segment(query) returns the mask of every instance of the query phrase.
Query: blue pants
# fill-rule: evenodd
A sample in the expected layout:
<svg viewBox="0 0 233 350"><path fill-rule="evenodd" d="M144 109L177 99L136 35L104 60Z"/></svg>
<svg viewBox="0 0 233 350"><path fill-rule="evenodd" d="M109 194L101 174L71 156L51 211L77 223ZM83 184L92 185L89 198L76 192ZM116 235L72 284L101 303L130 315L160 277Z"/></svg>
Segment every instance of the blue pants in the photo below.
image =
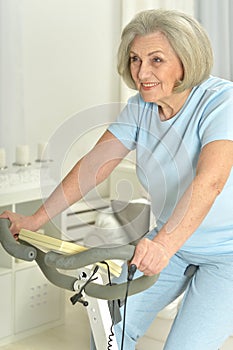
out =
<svg viewBox="0 0 233 350"><path fill-rule="evenodd" d="M124 349L129 350L134 350L138 339L143 336L155 318L158 312L174 300L178 296L185 291L185 294L180 308L176 317L165 345L164 350L217 350L233 331L233 255L221 255L209 256L195 255L182 252L178 252L170 261L169 265L163 270L157 282L150 288L141 293L128 298L126 320L126 329L124 343ZM184 275L185 270L191 264L199 266L193 277L188 277ZM122 322L115 326L115 332L120 350L122 334ZM124 279L124 272L120 278Z"/></svg>

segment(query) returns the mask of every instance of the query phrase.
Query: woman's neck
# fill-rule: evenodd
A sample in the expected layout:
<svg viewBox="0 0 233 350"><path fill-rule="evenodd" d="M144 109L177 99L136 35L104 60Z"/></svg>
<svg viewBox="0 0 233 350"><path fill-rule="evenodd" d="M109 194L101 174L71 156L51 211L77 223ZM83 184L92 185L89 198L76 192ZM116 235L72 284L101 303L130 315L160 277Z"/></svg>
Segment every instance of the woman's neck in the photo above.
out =
<svg viewBox="0 0 233 350"><path fill-rule="evenodd" d="M168 98L157 102L160 119L164 121L170 119L176 115L181 109L185 103L191 91L191 89L187 90L183 92L178 94L174 94Z"/></svg>

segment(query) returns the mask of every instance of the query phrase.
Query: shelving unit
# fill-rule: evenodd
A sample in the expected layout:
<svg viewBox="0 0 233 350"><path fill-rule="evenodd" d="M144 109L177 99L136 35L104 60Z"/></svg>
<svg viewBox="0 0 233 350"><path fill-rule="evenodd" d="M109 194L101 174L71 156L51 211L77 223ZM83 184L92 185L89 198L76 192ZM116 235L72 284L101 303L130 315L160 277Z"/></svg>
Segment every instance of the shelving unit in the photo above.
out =
<svg viewBox="0 0 233 350"><path fill-rule="evenodd" d="M109 180L109 185L108 196L106 196L106 192L99 192L99 198L85 199L72 205L72 206L61 214L61 222L62 240L71 240L81 244L94 228L95 221L98 214L111 206L110 200L114 199L118 199L126 202L141 197L144 191L136 176L135 167L130 161L124 160L121 164L116 167L112 173Z"/></svg>
<svg viewBox="0 0 233 350"><path fill-rule="evenodd" d="M89 201L81 201L73 205L68 209L62 213L61 218L61 226L62 238L63 240L72 241L82 245L85 238L88 233L94 230L94 226L96 218L98 212L107 208L110 206L110 201L109 197L104 197L106 198L93 199Z"/></svg>
<svg viewBox="0 0 233 350"><path fill-rule="evenodd" d="M0 288L1 292L0 305L0 345L10 343L52 327L62 324L64 321L64 308L65 302L64 295L64 291L51 284L44 276L35 262L27 262L16 259L12 257L4 251L0 245ZM31 189L14 192L7 194L1 194L0 203L0 211L9 210L27 215L33 213L35 209L39 207L42 201L39 188ZM55 237L59 237L60 233L58 228L60 225L60 218L58 217L55 222L46 224L43 229L46 233Z"/></svg>

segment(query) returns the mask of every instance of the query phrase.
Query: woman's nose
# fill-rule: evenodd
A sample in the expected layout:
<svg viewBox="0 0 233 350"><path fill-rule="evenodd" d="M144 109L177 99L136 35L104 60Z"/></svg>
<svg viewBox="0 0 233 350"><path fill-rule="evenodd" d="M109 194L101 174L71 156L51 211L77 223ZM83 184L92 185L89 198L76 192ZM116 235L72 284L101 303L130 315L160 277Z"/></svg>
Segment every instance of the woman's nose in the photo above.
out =
<svg viewBox="0 0 233 350"><path fill-rule="evenodd" d="M141 62L140 68L138 74L138 78L141 80L139 81L144 81L151 77L151 69L150 65L146 62Z"/></svg>

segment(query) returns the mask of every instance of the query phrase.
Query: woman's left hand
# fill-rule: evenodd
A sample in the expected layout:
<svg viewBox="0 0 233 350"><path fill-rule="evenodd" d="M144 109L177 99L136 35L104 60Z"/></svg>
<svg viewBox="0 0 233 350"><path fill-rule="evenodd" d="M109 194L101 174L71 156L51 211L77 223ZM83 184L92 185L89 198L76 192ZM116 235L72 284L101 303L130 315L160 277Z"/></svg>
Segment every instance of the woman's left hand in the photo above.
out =
<svg viewBox="0 0 233 350"><path fill-rule="evenodd" d="M150 276L160 273L168 264L170 258L167 250L165 246L163 246L160 242L152 241L144 237L136 246L134 256L130 264L135 264L139 270L145 274L145 275Z"/></svg>

